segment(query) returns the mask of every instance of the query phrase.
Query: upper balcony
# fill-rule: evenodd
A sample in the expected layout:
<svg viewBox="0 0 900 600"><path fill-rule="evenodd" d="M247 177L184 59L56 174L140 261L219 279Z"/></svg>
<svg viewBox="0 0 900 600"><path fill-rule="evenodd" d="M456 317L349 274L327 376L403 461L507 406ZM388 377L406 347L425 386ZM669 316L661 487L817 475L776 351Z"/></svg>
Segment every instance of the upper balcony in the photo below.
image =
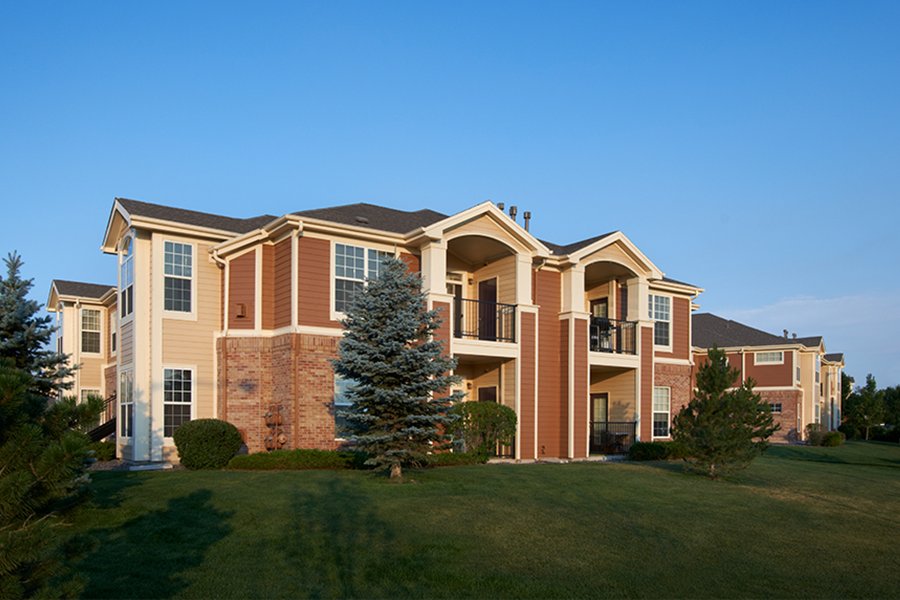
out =
<svg viewBox="0 0 900 600"><path fill-rule="evenodd" d="M516 305L498 303L489 301L455 298L453 306L454 337L464 339L512 343L516 343Z"/></svg>
<svg viewBox="0 0 900 600"><path fill-rule="evenodd" d="M616 354L636 355L636 342L637 322L597 317L591 317L589 328L589 351Z"/></svg>

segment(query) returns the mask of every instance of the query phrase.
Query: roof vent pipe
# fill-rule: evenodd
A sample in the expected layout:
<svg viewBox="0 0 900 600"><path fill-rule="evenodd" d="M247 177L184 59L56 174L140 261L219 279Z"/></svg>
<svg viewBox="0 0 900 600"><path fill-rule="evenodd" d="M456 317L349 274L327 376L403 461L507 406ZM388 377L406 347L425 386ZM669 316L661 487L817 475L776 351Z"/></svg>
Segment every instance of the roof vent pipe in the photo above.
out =
<svg viewBox="0 0 900 600"><path fill-rule="evenodd" d="M504 203L500 202L502 203L498 203L497 206L499 210L503 211L505 207Z"/></svg>
<svg viewBox="0 0 900 600"><path fill-rule="evenodd" d="M529 222L531 218L531 214L530 211L526 211L523 213L524 225L525 231L528 232L529 230Z"/></svg>
<svg viewBox="0 0 900 600"><path fill-rule="evenodd" d="M797 334L795 333L792 334L793 338L793 339L797 339Z"/></svg>
<svg viewBox="0 0 900 600"><path fill-rule="evenodd" d="M789 333L787 329L784 329L783 332L784 337L786 340L789 336Z"/></svg>
<svg viewBox="0 0 900 600"><path fill-rule="evenodd" d="M516 220L517 208L516 206L511 206L509 210L509 214L511 218L512 218L514 222Z"/></svg>

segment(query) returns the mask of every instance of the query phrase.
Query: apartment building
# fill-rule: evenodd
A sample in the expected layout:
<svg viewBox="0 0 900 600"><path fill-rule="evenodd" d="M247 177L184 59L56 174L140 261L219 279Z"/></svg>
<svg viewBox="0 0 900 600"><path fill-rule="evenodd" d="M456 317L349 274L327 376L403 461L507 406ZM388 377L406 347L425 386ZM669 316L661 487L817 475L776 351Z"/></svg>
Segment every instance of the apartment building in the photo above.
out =
<svg viewBox="0 0 900 600"><path fill-rule="evenodd" d="M756 383L755 389L771 406L776 422L782 427L773 439L781 441L794 441L803 439L807 424L820 423L828 430L836 430L841 423L841 373L844 366L843 354L827 354L823 338L818 336L798 338L785 330L783 336L774 335L712 314L703 313L692 315L695 370L706 361L709 349L716 345L725 352L730 365L741 372L741 382L752 378Z"/></svg>
<svg viewBox="0 0 900 600"><path fill-rule="evenodd" d="M520 459L585 457L593 453L621 452L636 440L668 439L671 416L691 398L692 349L691 314L701 288L668 278L623 233L616 231L564 246L539 240L500 207L488 201L450 216L429 210L401 211L365 203L242 219L117 198L113 204L102 243L103 252L116 257L118 278L115 288L55 281L48 306L62 315L62 349L83 362L84 389L118 390L117 437L119 455L128 461L149 462L176 459L172 433L190 419L218 417L237 425L250 452L281 448L343 448L337 411L345 404L342 392L351 383L336 378L330 366L342 335L340 320L353 297L378 270L383 255L399 256L421 275L430 307L443 311L443 325L437 334L458 363L455 371L469 400L501 402L518 414L517 436L507 455ZM70 345L80 331L88 331L96 365ZM93 340L96 315L84 311L100 311L100 353Z"/></svg>

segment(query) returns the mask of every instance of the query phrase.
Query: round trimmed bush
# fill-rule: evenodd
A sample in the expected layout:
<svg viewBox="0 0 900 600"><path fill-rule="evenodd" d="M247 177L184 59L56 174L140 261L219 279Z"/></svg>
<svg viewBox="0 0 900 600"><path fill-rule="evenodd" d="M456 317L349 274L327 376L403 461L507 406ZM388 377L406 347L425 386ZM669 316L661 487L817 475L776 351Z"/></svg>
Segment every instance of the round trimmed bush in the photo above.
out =
<svg viewBox="0 0 900 600"><path fill-rule="evenodd" d="M828 447L834 447L839 446L843 444L845 439L845 435L839 431L831 431L824 434L823 444L821 445Z"/></svg>
<svg viewBox="0 0 900 600"><path fill-rule="evenodd" d="M181 465L191 470L214 469L222 469L237 453L241 446L242 442L240 433L236 427L230 423L216 419L200 419L190 421L179 426L175 431L173 437Z"/></svg>

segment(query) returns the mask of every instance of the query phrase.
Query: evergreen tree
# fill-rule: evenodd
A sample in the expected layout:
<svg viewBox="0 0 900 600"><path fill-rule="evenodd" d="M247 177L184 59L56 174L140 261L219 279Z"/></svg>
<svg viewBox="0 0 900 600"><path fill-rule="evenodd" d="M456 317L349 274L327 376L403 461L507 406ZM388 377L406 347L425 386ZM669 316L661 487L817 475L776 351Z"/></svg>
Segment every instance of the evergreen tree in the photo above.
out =
<svg viewBox="0 0 900 600"><path fill-rule="evenodd" d="M900 385L888 387L883 390L884 394L884 411L885 415L884 419L885 423L890 425L895 428L900 427Z"/></svg>
<svg viewBox="0 0 900 600"><path fill-rule="evenodd" d="M23 263L20 256L13 251L4 261L7 267L7 278L0 277L0 358L10 358L15 367L32 375L34 391L40 395L49 395L56 391L71 388L71 381L67 381L73 371L66 363L68 357L49 349L55 328L51 326L52 319L49 315L44 317L36 316L42 305L26 297L33 285L32 279L24 280L18 275Z"/></svg>
<svg viewBox="0 0 900 600"><path fill-rule="evenodd" d="M380 275L368 281L365 289L357 294L343 321L344 333L339 346L339 359L333 361L333 369L341 377L353 383L346 394L353 406L342 414L347 420L347 432L358 448L373 455L366 463L382 469L390 469L391 481L402 481L402 466L424 464L430 461L429 454L449 439L443 429L455 419L447 413L452 403L463 398L463 393L440 397L458 378L446 374L456 366L456 360L443 354L443 344L432 337L440 325L438 311L428 310L419 274L410 273L404 261L390 257L383 260Z"/></svg>
<svg viewBox="0 0 900 600"><path fill-rule="evenodd" d="M865 440L869 439L870 428L882 424L884 416L884 390L877 390L877 384L873 375L868 373L865 386L857 388L849 397L844 408L844 413L848 421L861 430L865 429L866 435Z"/></svg>
<svg viewBox="0 0 900 600"><path fill-rule="evenodd" d="M59 535L65 513L86 498L88 478L86 469L91 459L88 436L74 429L94 420L103 408L103 400L96 396L81 404L71 397L52 404L47 399L34 393L35 383L30 373L16 367L11 358L0 358L0 598L53 597L74 597L83 589L83 581L69 576L65 561L76 556L76 549L71 545L60 546Z"/></svg>
<svg viewBox="0 0 900 600"><path fill-rule="evenodd" d="M753 392L754 381L750 379L739 385L740 371L729 366L725 352L715 346L709 352L707 363L698 368L695 397L673 419L673 438L685 446L690 468L714 478L745 468L762 452L768 447L768 439L781 427L775 424L768 403L762 401L760 395Z"/></svg>

